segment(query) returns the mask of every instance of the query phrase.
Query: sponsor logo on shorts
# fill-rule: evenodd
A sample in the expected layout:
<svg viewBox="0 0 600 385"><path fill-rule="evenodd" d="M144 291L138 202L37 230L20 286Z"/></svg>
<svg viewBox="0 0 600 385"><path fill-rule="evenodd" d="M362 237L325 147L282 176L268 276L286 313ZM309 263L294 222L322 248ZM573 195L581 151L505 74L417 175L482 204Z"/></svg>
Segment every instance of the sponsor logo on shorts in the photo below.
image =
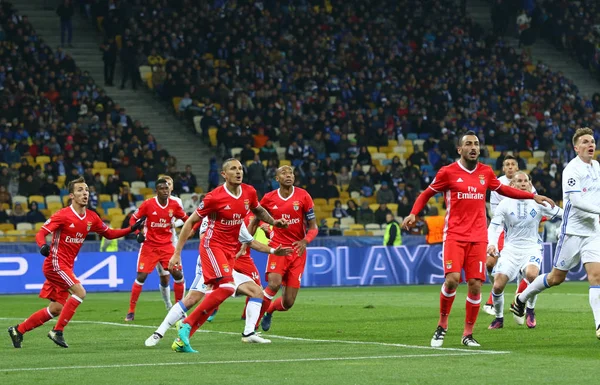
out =
<svg viewBox="0 0 600 385"><path fill-rule="evenodd" d="M139 269L141 269L139 270L144 269L144 263L143 262L139 264Z"/></svg>
<svg viewBox="0 0 600 385"><path fill-rule="evenodd" d="M452 267L452 260L448 260L447 262L446 260L446 269L451 269Z"/></svg>
<svg viewBox="0 0 600 385"><path fill-rule="evenodd" d="M229 271L229 266L226 264L224 264L223 267L223 271L226 273L230 272Z"/></svg>

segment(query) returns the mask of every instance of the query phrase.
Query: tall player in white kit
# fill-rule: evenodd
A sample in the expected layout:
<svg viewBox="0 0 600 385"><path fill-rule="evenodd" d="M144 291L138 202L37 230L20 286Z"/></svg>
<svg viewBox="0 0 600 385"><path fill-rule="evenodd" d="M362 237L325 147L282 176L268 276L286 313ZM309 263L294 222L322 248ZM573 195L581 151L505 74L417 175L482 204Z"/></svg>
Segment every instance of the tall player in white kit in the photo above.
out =
<svg viewBox="0 0 600 385"><path fill-rule="evenodd" d="M496 319L490 324L489 329L498 329L503 327L504 291L506 284L516 278L520 273L524 275L527 282L531 282L538 276L542 258L541 240L538 229L543 216L554 217L562 217L563 212L561 208L557 206L550 208L530 200L519 200L508 198L502 200L498 205L488 229L488 255L498 255L498 239L504 229L505 242L498 261L494 269L494 280L492 294ZM528 175L518 170L512 178L510 185L521 190L531 192L532 186ZM530 329L536 326L535 315L532 303L531 307L528 300L527 315L527 324ZM519 325L523 324L523 317L516 317L515 319Z"/></svg>
<svg viewBox="0 0 600 385"><path fill-rule="evenodd" d="M509 154L504 159L502 165L502 170L505 174L497 178L503 185L509 185L514 176L519 170L518 162L515 157ZM493 270L498 260L498 254L492 255L488 254L486 261L486 267L491 285L494 285L494 279ZM505 198L504 196L495 191L491 191L490 198L490 207L491 217L495 215L496 208L501 201ZM483 308L486 313L495 316L495 312L493 304L493 297L491 291L488 299ZM504 235L501 235L498 242L498 251L502 250L504 243ZM535 194L536 190L532 187L531 192Z"/></svg>
<svg viewBox="0 0 600 385"><path fill-rule="evenodd" d="M580 260L586 271L589 284L589 302L593 312L596 332L596 337L600 339L600 164L593 159L596 147L593 130L587 127L577 129L572 140L577 157L570 161L564 170L562 174L564 211L563 221L555 254L554 266L550 273L538 276L530 286L522 293L516 297L511 307L511 312L520 317L524 315L525 302L529 298L553 286L560 285L566 278L568 271L578 265Z"/></svg>

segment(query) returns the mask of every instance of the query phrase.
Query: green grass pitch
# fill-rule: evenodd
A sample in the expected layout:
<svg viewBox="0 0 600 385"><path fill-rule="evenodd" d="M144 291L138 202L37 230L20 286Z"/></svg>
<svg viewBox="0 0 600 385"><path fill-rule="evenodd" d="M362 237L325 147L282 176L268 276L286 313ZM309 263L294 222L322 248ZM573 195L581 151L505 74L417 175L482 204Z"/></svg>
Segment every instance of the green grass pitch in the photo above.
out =
<svg viewBox="0 0 600 385"><path fill-rule="evenodd" d="M174 384L405 384L480 383L491 384L524 383L598 383L600 343L595 337L593 317L588 302L587 283L569 283L541 294L537 306L538 327L534 329L515 325L508 310L512 295L506 294L505 329L487 330L492 317L481 312L474 334L483 347L475 349L463 347L460 343L464 313L466 286L460 286L450 319L449 330L443 350L428 348L438 317L438 286L301 289L294 309L288 312L274 314L271 332L262 334L274 342L269 345L245 345L241 341L243 299L229 299L222 307L214 322L205 326L203 331L192 338L192 345L200 354L179 354L171 351L170 346L175 334L173 328L158 346L146 349L143 342L166 315L159 292L144 292L140 298L134 324L122 322L128 307L129 293L90 293L65 331L69 349L61 349L45 337L53 322L26 334L22 350L13 349L5 329L46 304L34 295L0 297L0 322L3 326L0 347L0 384ZM514 293L514 285L507 288L506 293ZM489 294L490 285L485 285L485 295Z"/></svg>

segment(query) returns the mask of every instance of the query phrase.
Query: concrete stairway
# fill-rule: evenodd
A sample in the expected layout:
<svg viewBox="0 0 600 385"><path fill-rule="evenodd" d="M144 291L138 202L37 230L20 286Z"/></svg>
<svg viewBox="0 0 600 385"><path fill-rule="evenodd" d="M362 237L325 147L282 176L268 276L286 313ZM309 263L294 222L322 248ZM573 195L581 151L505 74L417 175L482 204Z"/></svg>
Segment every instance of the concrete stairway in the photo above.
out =
<svg viewBox="0 0 600 385"><path fill-rule="evenodd" d="M208 183L207 179L209 159L214 155L214 151L204 144L201 139L175 117L171 111L149 91L143 86L138 86L137 91L132 90L130 81L128 89L121 90L117 87L104 87L108 95L117 103L124 107L133 120L139 120L145 125L149 126L158 143L177 159L178 171L183 171L186 164L190 164L199 184L206 191ZM103 86L104 82L102 57L98 47L102 39L90 21L84 19L76 12L73 22L73 48L64 48L73 57L78 67L89 72L99 86ZM14 0L13 3L21 15L26 14L35 29L53 50L60 46L60 29L59 20L54 9L44 9L44 0ZM121 80L120 64L117 65L114 83L118 86Z"/></svg>
<svg viewBox="0 0 600 385"><path fill-rule="evenodd" d="M532 48L532 55L535 62L541 61L549 66L552 71L561 71L567 78L572 79L579 89L580 95L590 97L596 92L600 92L600 83L590 75L586 69L582 68L580 64L571 58L568 53L559 51L539 36ZM489 0L469 0L467 3L467 12L475 21L481 25L488 31L492 28L490 13L491 9ZM506 40L509 45L516 48L518 47L518 39L511 37L507 37ZM509 28L508 34L512 33L512 25L516 23L516 19Z"/></svg>

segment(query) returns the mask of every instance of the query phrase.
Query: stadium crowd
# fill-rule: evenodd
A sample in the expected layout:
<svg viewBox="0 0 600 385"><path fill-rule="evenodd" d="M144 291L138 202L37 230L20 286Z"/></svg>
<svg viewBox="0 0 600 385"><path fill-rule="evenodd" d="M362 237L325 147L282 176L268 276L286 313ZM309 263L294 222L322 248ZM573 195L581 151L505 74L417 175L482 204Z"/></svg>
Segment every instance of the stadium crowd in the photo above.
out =
<svg viewBox="0 0 600 385"><path fill-rule="evenodd" d="M273 179L275 169L284 163L296 166L296 184L305 186L320 206L319 217L326 219L328 229L384 223L387 212L404 217L419 191L431 181L439 168L455 160L455 138L469 129L478 133L482 147L482 160L500 172L503 157L512 152L522 168L530 170L537 190L560 201L561 170L574 153L568 139L576 126L600 127L600 94L585 100L571 80L506 45L456 9L455 1L379 0L368 6L359 0L225 1L210 2L141 0L132 3L124 1L93 1L90 13L106 37L103 59L120 56L127 76L140 77L183 118L195 123L205 140L217 146L220 157L237 156L247 167L246 178L261 194L277 187ZM40 72L30 83L53 96L60 113L48 113L56 127L23 128L35 141L40 131L49 137L58 160L47 163L56 178L64 168L66 178L81 174L96 178L88 166L97 160L115 168L118 175L108 179L104 192L117 193L121 181L150 180L160 173L173 171L174 159L153 140L146 127L134 122L79 70L65 53L58 50L52 62L61 76L50 90L52 71L43 71L35 56L52 53L36 39L34 53L24 44L16 51ZM3 18L8 42L32 33L11 33L11 23L31 31L29 24L7 13ZM13 164L26 154L21 140L14 149L2 150L4 158ZM212 188L219 183L216 160L210 165L209 184ZM51 105L40 96L40 106ZM37 120L24 115L24 122Z"/></svg>

